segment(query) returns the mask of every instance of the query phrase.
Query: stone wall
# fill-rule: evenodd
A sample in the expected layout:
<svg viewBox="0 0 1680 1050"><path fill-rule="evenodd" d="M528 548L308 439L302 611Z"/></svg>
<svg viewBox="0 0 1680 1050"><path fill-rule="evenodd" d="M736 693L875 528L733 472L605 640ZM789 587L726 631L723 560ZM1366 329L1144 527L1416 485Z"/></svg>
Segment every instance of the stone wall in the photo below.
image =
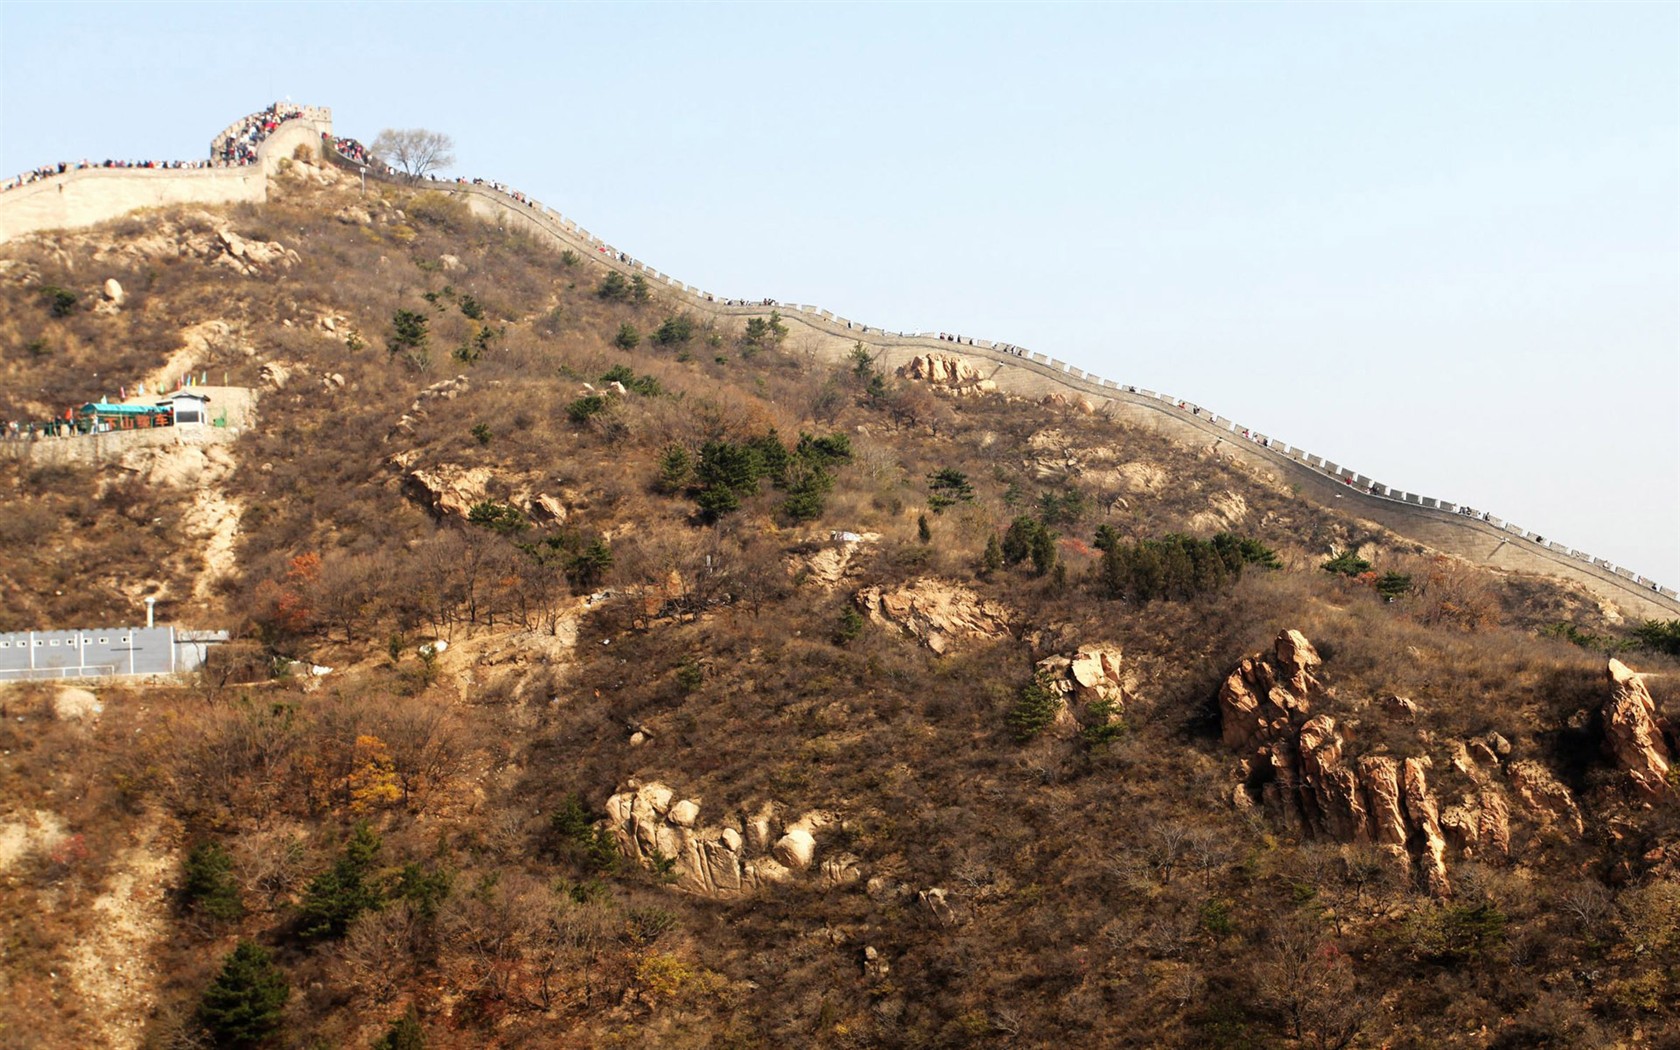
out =
<svg viewBox="0 0 1680 1050"><path fill-rule="evenodd" d="M1553 576L1574 582L1630 617L1664 619L1680 617L1680 597L1626 569L1549 542L1497 518L1467 515L1454 503L1390 489L1353 470L1279 442L1260 443L1265 436L1207 412L1193 413L1171 395L1119 385L1029 350L1001 347L982 339L955 343L931 333L886 332L805 304L734 305L629 258L581 226L535 201L521 201L481 185L439 182L431 187L458 196L474 214L505 229L517 230L627 275L641 274L658 293L675 298L692 311L718 318L762 317L773 307L790 327L790 343L832 362L842 362L857 344L863 345L889 371L929 352L962 354L1005 394L1037 400L1054 394L1130 424L1150 427L1184 444L1215 447L1219 453L1327 505L1331 505L1441 552L1499 570Z"/></svg>
<svg viewBox="0 0 1680 1050"><path fill-rule="evenodd" d="M264 140L258 148L259 163L236 167L186 168L91 168L76 170L0 193L0 243L36 231L88 227L143 209L185 204L219 205L242 202L262 202L267 200L267 180L301 143L320 154L321 135L332 131L330 110L307 109L304 116L285 122Z"/></svg>

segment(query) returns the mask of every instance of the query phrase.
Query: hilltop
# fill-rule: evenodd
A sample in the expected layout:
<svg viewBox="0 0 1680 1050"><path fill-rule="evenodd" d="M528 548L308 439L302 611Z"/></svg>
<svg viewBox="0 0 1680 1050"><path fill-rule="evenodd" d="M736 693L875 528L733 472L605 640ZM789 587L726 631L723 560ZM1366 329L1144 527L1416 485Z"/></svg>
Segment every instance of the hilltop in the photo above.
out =
<svg viewBox="0 0 1680 1050"><path fill-rule="evenodd" d="M410 1010L427 1046L1658 1045L1680 1038L1669 1010L1680 965L1674 655L1661 591L1506 532L1526 560L1484 565L1496 523L1376 495L1231 432L1200 413L990 347L889 336L791 306L718 304L560 223L520 215L486 187L368 182L300 142L274 161L260 201L169 206L81 229L30 233L0 245L0 418L33 418L194 372L236 419L206 440L76 437L5 443L1 630L121 622L148 595L164 620L236 632L190 682L6 686L0 896L8 927L0 1033L17 1045L200 1046L204 996L241 938L264 946L291 990L274 1012L274 1045L371 1045Z"/></svg>

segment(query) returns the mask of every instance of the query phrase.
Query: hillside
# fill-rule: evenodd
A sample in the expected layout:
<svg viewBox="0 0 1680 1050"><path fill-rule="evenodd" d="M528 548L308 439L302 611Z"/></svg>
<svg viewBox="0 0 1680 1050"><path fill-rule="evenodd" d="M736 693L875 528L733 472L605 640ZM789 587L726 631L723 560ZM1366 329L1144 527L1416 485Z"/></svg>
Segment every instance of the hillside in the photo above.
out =
<svg viewBox="0 0 1680 1050"><path fill-rule="evenodd" d="M289 988L249 1039L279 1046L371 1046L407 1015L428 1046L1680 1046L1680 842L1675 631L1613 572L1480 564L1454 553L1459 521L1421 538L1375 503L1340 501L1271 450L1240 447L1109 387L1113 408L1000 371L989 348L843 337L772 306L709 309L638 268L489 215L478 194L358 181L302 150L274 170L264 201L151 210L87 229L29 234L0 246L0 418L29 420L194 373L230 419L203 438L87 436L1 442L0 631L128 622L151 596L161 621L234 630L205 672L181 683L15 684L1 688L0 904L5 916L0 1042L21 1046L205 1046L206 993L242 939L264 946Z"/></svg>

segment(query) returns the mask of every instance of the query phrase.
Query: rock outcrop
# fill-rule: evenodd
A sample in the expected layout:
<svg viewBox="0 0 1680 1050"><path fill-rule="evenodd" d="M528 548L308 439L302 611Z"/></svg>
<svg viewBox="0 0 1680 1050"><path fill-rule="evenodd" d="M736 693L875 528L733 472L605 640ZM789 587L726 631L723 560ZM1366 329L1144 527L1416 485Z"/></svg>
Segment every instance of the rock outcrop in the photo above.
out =
<svg viewBox="0 0 1680 1050"><path fill-rule="evenodd" d="M835 820L828 812L812 811L785 825L778 822L776 806L768 803L752 814L742 814L717 827L700 825L701 799L678 799L673 790L661 782L640 783L633 780L606 801L607 825L625 855L647 866L668 863L678 889L713 898L736 898L769 884L785 881L815 867L831 885L852 882L862 878L858 858L845 853L824 859L817 868L817 833Z"/></svg>
<svg viewBox="0 0 1680 1050"><path fill-rule="evenodd" d="M487 498L487 487L493 475L488 467L464 467L453 464L443 464L431 469L407 468L403 478L403 491L439 519L452 518L465 520L472 507ZM407 466L398 459L398 466Z"/></svg>
<svg viewBox="0 0 1680 1050"><path fill-rule="evenodd" d="M896 371L899 376L910 380L924 382L937 387L965 393L988 393L997 390L995 382L983 377L980 371L966 359L956 355L931 352L914 358Z"/></svg>
<svg viewBox="0 0 1680 1050"><path fill-rule="evenodd" d="M997 640L1013 636L1014 611L999 603L983 599L963 586L929 578L924 578L891 590L873 587L859 591L855 597L856 606L874 621L899 627L918 638L937 654L949 652L955 642L962 639Z"/></svg>
<svg viewBox="0 0 1680 1050"><path fill-rule="evenodd" d="M1036 667L1040 677L1064 702L1056 723L1073 729L1079 725L1078 711L1089 711L1092 704L1108 704L1101 717L1105 723L1118 722L1133 697L1137 682L1122 673L1122 654L1118 647L1088 644L1067 655L1053 655L1037 662Z"/></svg>
<svg viewBox="0 0 1680 1050"><path fill-rule="evenodd" d="M1452 893L1446 867L1448 844L1438 803L1427 782L1428 758L1370 754L1348 764L1344 731L1335 716L1313 713L1313 703L1322 687L1315 673L1323 661L1309 640L1296 630L1285 630L1278 635L1271 651L1244 658L1222 686L1219 695L1224 743L1239 753L1245 780L1236 800L1243 805L1261 805L1270 815L1308 835L1373 845L1403 870L1414 871L1431 894L1444 897ZM1475 819L1455 811L1448 825L1459 835L1476 824Z"/></svg>
<svg viewBox="0 0 1680 1050"><path fill-rule="evenodd" d="M1606 750L1619 766L1627 771L1635 789L1643 799L1653 800L1675 797L1676 790L1669 780L1673 757L1664 735L1666 727L1659 717L1653 700L1641 677L1619 661L1611 658L1606 666L1611 693L1602 708Z"/></svg>

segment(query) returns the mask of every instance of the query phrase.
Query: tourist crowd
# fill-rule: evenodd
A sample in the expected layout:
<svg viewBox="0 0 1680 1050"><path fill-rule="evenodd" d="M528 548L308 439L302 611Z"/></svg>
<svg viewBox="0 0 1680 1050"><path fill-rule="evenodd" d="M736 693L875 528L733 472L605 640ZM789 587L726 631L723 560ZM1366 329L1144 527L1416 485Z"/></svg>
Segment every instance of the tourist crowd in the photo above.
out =
<svg viewBox="0 0 1680 1050"><path fill-rule="evenodd" d="M263 140L283 123L302 115L302 107L287 103L275 103L259 113L252 114L224 132L212 143L208 161L117 160L66 162L42 166L20 174L0 184L0 193L75 171L94 169L144 169L177 170L250 165L257 160L257 149Z"/></svg>
<svg viewBox="0 0 1680 1050"><path fill-rule="evenodd" d="M238 166L253 163L257 160L257 150L263 140L283 123L303 115L302 107L289 103L276 102L260 112L249 115L225 131L211 144L211 161L224 166Z"/></svg>

